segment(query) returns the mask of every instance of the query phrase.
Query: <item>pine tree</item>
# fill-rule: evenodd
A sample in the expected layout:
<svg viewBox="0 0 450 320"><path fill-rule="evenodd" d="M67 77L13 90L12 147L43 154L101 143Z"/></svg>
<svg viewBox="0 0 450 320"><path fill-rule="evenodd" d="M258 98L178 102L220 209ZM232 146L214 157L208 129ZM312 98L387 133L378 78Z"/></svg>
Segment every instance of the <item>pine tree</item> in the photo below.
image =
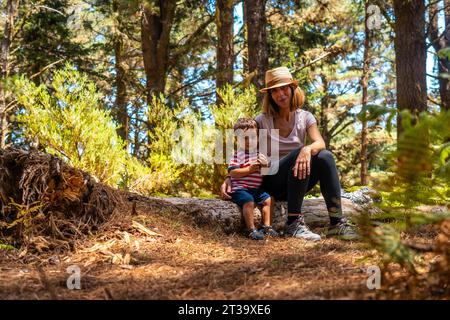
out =
<svg viewBox="0 0 450 320"><path fill-rule="evenodd" d="M419 113L427 110L426 62L425 23L425 5L424 0L394 0L395 24L396 81L398 114L397 131L399 136L402 131L401 110L410 110L413 115L418 116Z"/></svg>

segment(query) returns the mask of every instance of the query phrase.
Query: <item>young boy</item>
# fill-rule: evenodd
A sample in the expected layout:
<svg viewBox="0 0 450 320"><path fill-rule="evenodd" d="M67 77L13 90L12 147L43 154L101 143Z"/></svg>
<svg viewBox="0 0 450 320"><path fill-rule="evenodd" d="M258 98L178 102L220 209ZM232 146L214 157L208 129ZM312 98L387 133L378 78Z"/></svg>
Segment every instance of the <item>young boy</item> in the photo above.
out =
<svg viewBox="0 0 450 320"><path fill-rule="evenodd" d="M242 209L245 222L248 232L248 237L255 240L263 240L265 235L277 237L278 233L271 227L272 211L272 200L269 194L260 188L262 183L262 176L260 172L261 166L268 166L266 157L258 153L257 148L257 137L258 125L254 119L240 118L234 126L234 132L243 137L238 138L238 147L229 163L228 171L231 178L231 192L232 200ZM263 206L261 210L263 223L262 229L258 230L255 228L253 212L255 204Z"/></svg>

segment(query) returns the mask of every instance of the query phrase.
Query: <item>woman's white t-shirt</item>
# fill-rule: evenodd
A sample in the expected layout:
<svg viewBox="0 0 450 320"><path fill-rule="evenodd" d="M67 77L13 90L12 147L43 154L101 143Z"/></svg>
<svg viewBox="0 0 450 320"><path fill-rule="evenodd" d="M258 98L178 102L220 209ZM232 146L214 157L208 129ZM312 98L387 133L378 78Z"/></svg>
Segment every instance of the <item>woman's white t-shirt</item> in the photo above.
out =
<svg viewBox="0 0 450 320"><path fill-rule="evenodd" d="M278 152L280 160L294 150L304 145L306 141L307 133L307 129L313 124L317 123L313 115L309 112L298 108L295 112L293 131L286 137L280 136L278 132L280 130L274 128L273 116L270 116L264 113L259 115L255 118L258 124L260 129L267 129L267 145L268 143L267 152L268 156L273 156L271 151L276 150L276 146L273 146L274 143L278 145Z"/></svg>

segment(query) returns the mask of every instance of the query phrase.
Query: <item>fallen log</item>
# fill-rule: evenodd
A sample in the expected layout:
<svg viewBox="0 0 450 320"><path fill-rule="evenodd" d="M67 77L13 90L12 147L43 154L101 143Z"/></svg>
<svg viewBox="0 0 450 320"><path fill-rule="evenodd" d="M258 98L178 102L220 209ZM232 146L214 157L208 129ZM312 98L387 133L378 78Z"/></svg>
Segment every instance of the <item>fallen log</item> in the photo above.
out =
<svg viewBox="0 0 450 320"><path fill-rule="evenodd" d="M225 232L230 233L242 230L243 226L242 215L237 205L230 201L226 201L219 199L176 198L143 197L134 195L130 195L128 200L135 201L137 212L171 213L181 215L191 220L196 224L202 226L207 225L221 229ZM310 199L305 199L303 203L303 210L307 224L312 227L323 227L329 224L329 216L323 198L314 198ZM351 217L365 212L371 214L381 212L370 202L363 204L357 203L343 197L342 202L344 216ZM287 218L287 202L276 202L274 210L274 215L273 224L274 228L281 230L283 227ZM255 208L255 220L260 221L261 215L259 209Z"/></svg>
<svg viewBox="0 0 450 320"><path fill-rule="evenodd" d="M209 225L229 233L239 231L243 226L242 216L237 204L219 199L171 198L146 197L117 190L102 184L87 173L69 166L60 158L34 150L10 148L0 150L0 240L6 238L7 242L15 246L30 245L39 251L64 247L68 249L72 248L74 241L98 230L104 224L113 220L113 216L123 216L129 212L162 213L171 213L186 217L200 226ZM329 219L323 198L304 199L303 208L306 221L311 227L322 227L328 225ZM349 217L366 212L372 213L377 212L366 193L359 191L358 194L343 194L342 202L344 215ZM275 204L274 227L280 230L284 225L287 215L285 202L279 202ZM255 209L256 219L260 218L259 210Z"/></svg>

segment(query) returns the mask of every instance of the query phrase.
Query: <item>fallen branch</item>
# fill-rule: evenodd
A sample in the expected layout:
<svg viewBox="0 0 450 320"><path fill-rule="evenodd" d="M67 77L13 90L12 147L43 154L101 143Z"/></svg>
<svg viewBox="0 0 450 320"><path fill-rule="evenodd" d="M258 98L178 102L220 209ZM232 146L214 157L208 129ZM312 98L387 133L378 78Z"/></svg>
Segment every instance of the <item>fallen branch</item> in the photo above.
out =
<svg viewBox="0 0 450 320"><path fill-rule="evenodd" d="M132 227L133 227L142 233L149 236L157 236L161 237L164 236L160 234L150 230L141 224L135 221L132 222Z"/></svg>

